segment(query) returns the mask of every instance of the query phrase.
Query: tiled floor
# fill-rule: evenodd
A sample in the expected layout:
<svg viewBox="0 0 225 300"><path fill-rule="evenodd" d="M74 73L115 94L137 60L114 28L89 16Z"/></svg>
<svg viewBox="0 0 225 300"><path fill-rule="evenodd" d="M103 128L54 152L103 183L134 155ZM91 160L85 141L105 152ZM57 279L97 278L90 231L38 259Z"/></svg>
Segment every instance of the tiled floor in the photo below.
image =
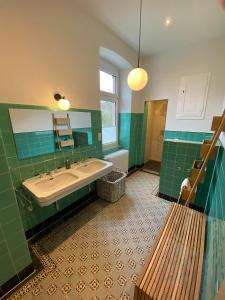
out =
<svg viewBox="0 0 225 300"><path fill-rule="evenodd" d="M113 204L98 200L90 205L40 240L34 245L34 249L41 259L45 266L44 270L36 276L9 299L73 299L94 300L133 299L134 287L135 282L144 265L146 259L162 224L170 208L170 203L153 195L153 191L157 188L159 177L143 172L137 172L127 178L127 186L126 195L117 202Z"/></svg>
<svg viewBox="0 0 225 300"><path fill-rule="evenodd" d="M146 162L142 169L144 171L154 174L158 175L160 174L161 162L156 161L152 160L148 160L150 161Z"/></svg>

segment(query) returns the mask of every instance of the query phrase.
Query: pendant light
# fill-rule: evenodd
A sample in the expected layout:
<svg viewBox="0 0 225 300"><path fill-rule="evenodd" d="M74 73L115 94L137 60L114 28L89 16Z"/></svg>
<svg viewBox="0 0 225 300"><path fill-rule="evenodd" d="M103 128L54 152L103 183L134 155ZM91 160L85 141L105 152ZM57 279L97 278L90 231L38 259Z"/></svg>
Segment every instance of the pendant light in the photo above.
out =
<svg viewBox="0 0 225 300"><path fill-rule="evenodd" d="M140 0L140 14L139 33L139 40L138 57L138 61L137 68L132 69L128 75L127 82L131 90L138 91L142 90L146 85L148 81L148 75L146 71L142 68L140 66L140 59L141 41L141 34L142 16L142 0Z"/></svg>

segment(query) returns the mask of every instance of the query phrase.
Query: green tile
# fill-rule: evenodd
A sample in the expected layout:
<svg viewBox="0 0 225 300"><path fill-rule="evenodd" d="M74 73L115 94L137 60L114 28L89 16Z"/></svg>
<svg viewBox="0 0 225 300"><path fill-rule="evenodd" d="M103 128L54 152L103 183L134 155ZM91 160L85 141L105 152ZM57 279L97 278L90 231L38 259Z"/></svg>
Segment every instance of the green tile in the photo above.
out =
<svg viewBox="0 0 225 300"><path fill-rule="evenodd" d="M7 161L5 156L1 155L0 156L0 174L3 173L7 172L8 170L8 166Z"/></svg>
<svg viewBox="0 0 225 300"><path fill-rule="evenodd" d="M19 273L21 271L27 266L29 266L32 262L31 258L29 257L31 256L25 255L21 257L20 256L17 260L16 258L15 265L16 271Z"/></svg>
<svg viewBox="0 0 225 300"><path fill-rule="evenodd" d="M0 174L0 191L3 191L8 189L12 187L11 179L9 174L7 173L3 174Z"/></svg>
<svg viewBox="0 0 225 300"><path fill-rule="evenodd" d="M13 260L15 262L19 260L23 257L26 256L28 261L31 261L30 258L28 246L26 241L25 239L23 243L19 243L19 240L17 243L16 247L11 249L10 253Z"/></svg>
<svg viewBox="0 0 225 300"><path fill-rule="evenodd" d="M0 257L6 255L8 252L8 250L6 242L4 240L0 240Z"/></svg>
<svg viewBox="0 0 225 300"><path fill-rule="evenodd" d="M15 219L21 218L20 217L20 216L17 204L15 201L14 204L8 207L3 208L0 210L1 216L1 223L3 226L8 223Z"/></svg>
<svg viewBox="0 0 225 300"><path fill-rule="evenodd" d="M21 178L20 169L18 168L12 168L11 171L12 179L13 183L13 187L17 187L17 188L21 186L22 179Z"/></svg>
<svg viewBox="0 0 225 300"><path fill-rule="evenodd" d="M12 189L7 189L9 190L0 191L0 210L9 206L15 205L16 201L14 194L12 191ZM2 222L2 217L1 220Z"/></svg>
<svg viewBox="0 0 225 300"><path fill-rule="evenodd" d="M0 286L4 284L4 283L12 278L16 273L16 271L11 260L9 255L7 253L6 255L0 256L0 267L1 265L0 272Z"/></svg>
<svg viewBox="0 0 225 300"><path fill-rule="evenodd" d="M20 222L18 222L18 224L19 228L11 225L13 224L8 224L3 227L3 230L6 232L5 239L10 250L11 249L15 249L18 245L19 243L24 242L26 241L23 229ZM14 221L10 223L17 223Z"/></svg>

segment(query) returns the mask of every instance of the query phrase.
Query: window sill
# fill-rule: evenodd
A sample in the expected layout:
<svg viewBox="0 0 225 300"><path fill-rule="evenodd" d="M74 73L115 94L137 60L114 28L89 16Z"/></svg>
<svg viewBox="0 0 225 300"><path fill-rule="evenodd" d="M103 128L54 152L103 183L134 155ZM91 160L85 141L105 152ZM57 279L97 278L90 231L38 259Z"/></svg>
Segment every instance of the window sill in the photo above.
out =
<svg viewBox="0 0 225 300"><path fill-rule="evenodd" d="M110 147L104 147L103 145L103 154L104 156L112 153L117 151L121 149L121 146L119 145L115 145Z"/></svg>

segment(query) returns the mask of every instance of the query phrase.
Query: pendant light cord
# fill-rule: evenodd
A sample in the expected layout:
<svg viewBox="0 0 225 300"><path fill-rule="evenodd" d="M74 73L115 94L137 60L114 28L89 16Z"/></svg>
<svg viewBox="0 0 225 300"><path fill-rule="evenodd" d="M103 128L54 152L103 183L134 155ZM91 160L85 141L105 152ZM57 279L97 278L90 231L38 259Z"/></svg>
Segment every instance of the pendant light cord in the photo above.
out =
<svg viewBox="0 0 225 300"><path fill-rule="evenodd" d="M141 37L142 21L142 0L140 0L140 13L139 18L140 16L139 25L139 40L138 55L138 69L140 66L140 59L141 43Z"/></svg>

